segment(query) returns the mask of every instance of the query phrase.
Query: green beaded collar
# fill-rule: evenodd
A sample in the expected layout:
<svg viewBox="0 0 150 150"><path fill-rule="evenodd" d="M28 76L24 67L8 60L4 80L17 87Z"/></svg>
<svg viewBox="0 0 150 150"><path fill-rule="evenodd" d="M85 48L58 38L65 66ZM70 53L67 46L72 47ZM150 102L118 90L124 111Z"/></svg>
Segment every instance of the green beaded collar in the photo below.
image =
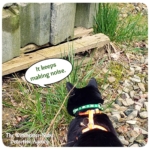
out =
<svg viewBox="0 0 150 150"><path fill-rule="evenodd" d="M76 114L76 112L85 110L86 109L99 109L103 111L103 106L102 108L101 104L90 104L86 105L76 108L73 110L73 114Z"/></svg>

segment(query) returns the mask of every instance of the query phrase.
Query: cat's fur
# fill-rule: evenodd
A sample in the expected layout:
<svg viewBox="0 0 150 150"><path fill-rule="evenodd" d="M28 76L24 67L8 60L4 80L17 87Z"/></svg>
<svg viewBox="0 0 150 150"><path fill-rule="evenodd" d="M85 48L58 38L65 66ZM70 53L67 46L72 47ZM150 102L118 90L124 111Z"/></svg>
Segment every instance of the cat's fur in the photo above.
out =
<svg viewBox="0 0 150 150"><path fill-rule="evenodd" d="M98 125L100 125L104 127L108 130L107 132L99 129L93 129L87 132L83 133L82 134L82 129L86 127L82 127L80 124L85 118L85 122L86 120L85 116L79 116L78 114L74 115L73 113L73 109L77 108L84 105L91 104L96 104L101 103L102 105L104 101L101 97L101 95L98 89L98 87L95 79L93 77L89 82L87 86L82 88L77 88L75 87L70 94L68 101L67 108L68 113L73 116L75 116L75 119L72 120L69 127L68 132L67 138L67 142L66 146L92 146L92 147L96 146L101 147L99 146L106 147L119 147L123 146L119 139L118 140L117 134L115 130L112 125L112 124L107 115L103 113L101 114L95 114L94 117L94 123ZM73 85L71 83L67 82L66 85L68 92L73 88Z"/></svg>

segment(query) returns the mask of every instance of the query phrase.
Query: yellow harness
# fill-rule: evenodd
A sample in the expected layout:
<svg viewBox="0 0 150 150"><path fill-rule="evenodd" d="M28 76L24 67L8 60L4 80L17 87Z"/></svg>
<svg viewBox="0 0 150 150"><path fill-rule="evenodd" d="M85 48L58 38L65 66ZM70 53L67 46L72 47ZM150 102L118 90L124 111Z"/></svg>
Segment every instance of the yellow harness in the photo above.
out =
<svg viewBox="0 0 150 150"><path fill-rule="evenodd" d="M81 116L84 115L88 115L88 122L89 120L87 127L81 131L83 132L81 133L84 133L90 130L95 129L100 129L104 131L109 131L107 129L102 126L98 125L95 125L94 122L93 118L94 114L101 114L101 111L99 109L96 109L92 110L88 110L85 112L79 112L80 117Z"/></svg>

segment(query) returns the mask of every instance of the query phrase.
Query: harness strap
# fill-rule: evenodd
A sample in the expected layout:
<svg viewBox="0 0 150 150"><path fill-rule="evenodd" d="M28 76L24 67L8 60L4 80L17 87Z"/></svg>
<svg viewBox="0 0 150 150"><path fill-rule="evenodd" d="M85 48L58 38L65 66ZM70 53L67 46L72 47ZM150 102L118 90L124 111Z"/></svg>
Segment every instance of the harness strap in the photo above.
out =
<svg viewBox="0 0 150 150"><path fill-rule="evenodd" d="M107 129L102 126L98 125L95 125L94 122L93 118L94 114L101 114L101 111L99 109L96 109L92 110L88 110L85 112L79 112L79 115L82 115L80 116L84 115L88 115L88 118L89 122L87 126L88 127L84 129L83 128L82 133L84 133L90 130L95 129L100 129L104 131L107 131Z"/></svg>

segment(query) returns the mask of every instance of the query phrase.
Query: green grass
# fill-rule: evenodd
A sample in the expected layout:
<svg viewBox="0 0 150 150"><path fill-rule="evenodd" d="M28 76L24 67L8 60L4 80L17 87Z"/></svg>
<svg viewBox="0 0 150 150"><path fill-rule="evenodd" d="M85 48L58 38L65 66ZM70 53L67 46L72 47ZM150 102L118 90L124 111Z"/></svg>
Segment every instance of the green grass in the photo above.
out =
<svg viewBox="0 0 150 150"><path fill-rule="evenodd" d="M96 17L94 18L95 22L95 23L94 27L93 25L94 33L103 33L109 36L111 40L114 40L114 37L116 33L114 32L116 32L119 19L119 12L117 8L113 5L113 6L108 3L99 3L98 10L97 12L96 10Z"/></svg>
<svg viewBox="0 0 150 150"><path fill-rule="evenodd" d="M105 85L107 81L108 72L101 77L99 77L100 72L95 72L95 67L91 64L91 60L83 66L84 58L80 61L75 61L74 59L75 57L73 53L73 49L71 48L69 55L65 58L72 63L73 69L70 75L62 81L52 84L47 88L42 88L36 85L26 82L24 82L21 78L16 75L14 75L13 79L10 83L10 90L12 88L11 97L17 104L17 106L13 106L13 104L8 98L3 100L3 106L14 110L16 117L19 116L23 117L22 121L16 122L15 121L15 125L8 121L10 124L9 126L3 125L3 140L6 145L11 146L20 146L16 144L10 144L9 138L6 138L6 133L10 133L14 135L16 133L38 134L47 133L53 136L46 139L50 142L46 146L61 146L65 143L60 139L62 132L61 134L61 130L68 129L68 126L73 117L68 114L66 109L67 101L67 97L66 97L68 93L66 89L66 82L70 82L78 87L85 87L91 78L91 77L95 77L99 83L100 78L104 79L101 84ZM108 94L109 99L110 99L109 103L105 109L110 108L115 99L111 100L111 96ZM105 57L97 63L97 67L102 67L105 60ZM38 146L35 144L26 144L22 146ZM98 87L102 94L103 92L102 87ZM14 138L16 139L23 140L20 138ZM25 139L32 140L29 138L23 138ZM62 136L63 138L66 134Z"/></svg>
<svg viewBox="0 0 150 150"><path fill-rule="evenodd" d="M68 61L71 62L73 70L72 68L72 70L71 74L66 78L66 82L69 82L73 84L76 84L76 87L80 87L85 86L91 77L92 77L94 69L91 69L91 63L92 59L90 59L90 60L83 68L83 64L86 57L83 57L80 61L78 60L74 61L74 57L75 57L73 53L73 51L72 49L68 55Z"/></svg>
<svg viewBox="0 0 150 150"><path fill-rule="evenodd" d="M18 115L23 117L26 116L25 120L19 122L14 126L5 127L3 130L3 138L6 138L6 133L10 133L15 134L15 132L24 133L33 133L35 134L48 133L53 135L53 138L48 138L50 142L48 146L61 146L62 144L58 138L59 136L59 130L64 127L67 128L72 118L67 112L66 108L67 102L66 98L67 93L66 86L66 82L71 82L72 84L76 84L77 87L84 87L93 75L93 69L91 69L91 67L90 60L83 68L82 65L84 59L80 62L76 61L75 63L74 58L73 49L71 48L70 52L67 58L66 59L72 63L73 69L70 75L65 79L59 82L49 85L49 88L42 88L23 81L16 75L14 77L15 80L11 83L11 88L13 88L14 92L10 94L12 94L12 98L15 98L20 106L21 107L16 107L12 105L12 104L8 99L7 103L4 99L3 101L3 105L4 107L8 107L16 110ZM4 143L8 143L5 141L4 139ZM28 144L25 146L29 146Z"/></svg>
<svg viewBox="0 0 150 150"><path fill-rule="evenodd" d="M138 14L129 16L124 20L123 19L119 25L118 23L118 27L116 31L116 38L114 40L117 42L130 42L134 40L139 40L137 41L146 40L148 36L148 27L147 18L144 18L139 12ZM140 23L144 21L145 22L143 27L143 24Z"/></svg>
<svg viewBox="0 0 150 150"><path fill-rule="evenodd" d="M94 33L103 33L109 36L110 40L113 41L122 43L125 42L131 42L134 40L146 40L148 37L148 18L140 13L136 14L131 14L127 17L125 18L119 19L119 13L120 15L119 9L118 9L116 4L102 3L101 4L100 2L98 11L96 11L96 17L94 17L95 23L93 27L94 31Z"/></svg>
<svg viewBox="0 0 150 150"><path fill-rule="evenodd" d="M20 116L24 116L28 115L27 119L28 121L19 122L16 127L12 126L10 128L4 129L3 130L3 135L5 135L5 133L10 133L15 134L15 132L24 133L33 133L38 134L45 133L47 130L51 122L57 113L67 93L66 90L64 81L62 81L58 84L59 83L54 84L49 88L43 88L37 87L34 85L28 84L28 86L22 82L18 81L17 80L16 85L19 93L22 93L21 103L23 104L19 107L15 108ZM64 105L60 111L60 114L62 115L58 115L49 133L53 134L54 131L58 131L60 129L58 129L60 122L67 124L70 119L71 121L71 118L66 111L66 109ZM9 102L8 102L3 103L4 107L8 107ZM30 85L30 89L27 94L26 92L26 88L27 90ZM9 105L10 108L14 108L13 106ZM52 136L57 137L58 136L54 135ZM53 140L57 141L56 137L55 139ZM57 142L57 146L59 145ZM49 144L52 145L52 143Z"/></svg>

